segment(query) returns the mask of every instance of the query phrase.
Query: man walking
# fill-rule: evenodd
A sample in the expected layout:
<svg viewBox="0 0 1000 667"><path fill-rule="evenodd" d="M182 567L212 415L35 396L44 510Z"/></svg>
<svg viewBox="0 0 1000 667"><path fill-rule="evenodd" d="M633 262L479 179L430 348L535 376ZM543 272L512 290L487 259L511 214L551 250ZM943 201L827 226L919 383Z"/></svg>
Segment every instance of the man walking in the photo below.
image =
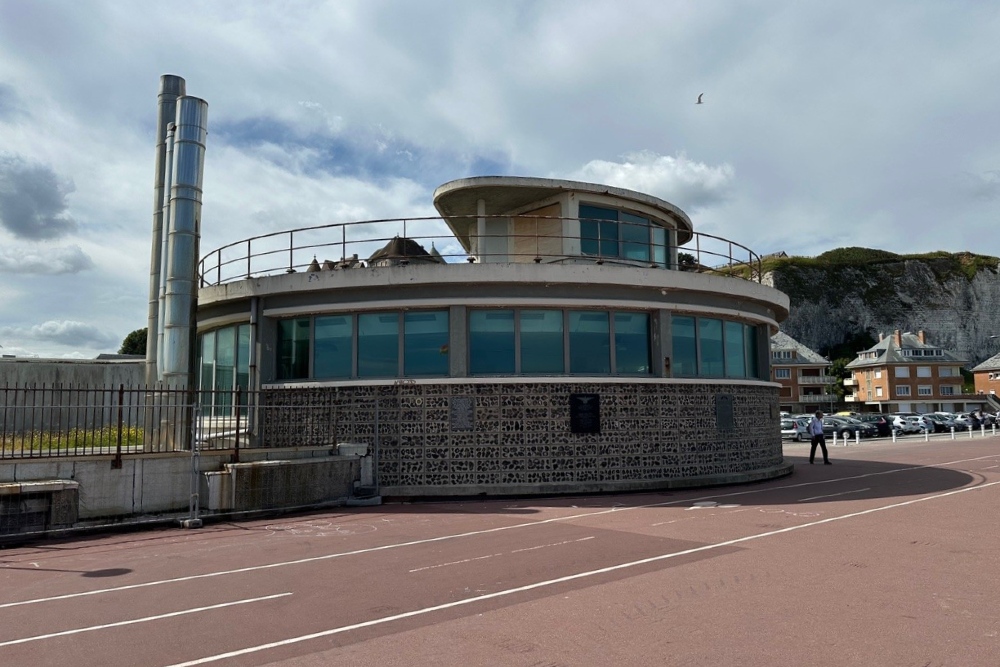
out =
<svg viewBox="0 0 1000 667"><path fill-rule="evenodd" d="M811 436L811 447L809 460L810 464L814 463L817 445L821 446L824 462L824 464L831 464L828 454L823 427L823 413L817 410L814 416L810 421L808 430Z"/></svg>

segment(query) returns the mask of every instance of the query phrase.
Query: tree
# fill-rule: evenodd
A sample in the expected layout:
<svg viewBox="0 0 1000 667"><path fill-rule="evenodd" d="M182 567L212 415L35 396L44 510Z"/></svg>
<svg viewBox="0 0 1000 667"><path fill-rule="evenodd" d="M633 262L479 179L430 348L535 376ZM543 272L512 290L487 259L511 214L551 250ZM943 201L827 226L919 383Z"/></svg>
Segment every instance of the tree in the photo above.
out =
<svg viewBox="0 0 1000 667"><path fill-rule="evenodd" d="M145 355L147 342L147 328L143 328L132 331L125 337L118 352L119 354L138 355Z"/></svg>

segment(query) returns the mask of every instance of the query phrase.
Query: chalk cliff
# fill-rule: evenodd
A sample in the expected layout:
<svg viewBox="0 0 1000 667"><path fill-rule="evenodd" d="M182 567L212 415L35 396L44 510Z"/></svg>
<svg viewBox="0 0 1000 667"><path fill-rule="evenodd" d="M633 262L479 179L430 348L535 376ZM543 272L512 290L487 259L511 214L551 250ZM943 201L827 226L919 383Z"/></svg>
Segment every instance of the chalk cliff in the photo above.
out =
<svg viewBox="0 0 1000 667"><path fill-rule="evenodd" d="M989 336L1000 334L1000 259L969 253L931 253L927 255L896 255L883 251L858 248L841 248L813 258L790 257L765 260L763 282L788 294L791 302L790 317L780 326L783 331L814 350L823 350L865 332L877 339L879 332L924 330L930 343L952 351L968 361L970 367L997 353L1000 341Z"/></svg>

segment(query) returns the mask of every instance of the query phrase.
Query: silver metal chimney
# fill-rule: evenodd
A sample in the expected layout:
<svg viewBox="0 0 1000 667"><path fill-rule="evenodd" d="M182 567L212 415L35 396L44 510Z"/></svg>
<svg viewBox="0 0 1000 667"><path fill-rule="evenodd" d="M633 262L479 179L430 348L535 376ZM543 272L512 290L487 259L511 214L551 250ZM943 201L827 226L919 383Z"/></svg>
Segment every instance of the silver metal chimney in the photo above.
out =
<svg viewBox="0 0 1000 667"><path fill-rule="evenodd" d="M194 388L195 375L193 351L196 343L197 265L199 255L204 155L207 136L207 102L198 98L185 96L177 99L176 124L174 132L171 189L169 196L169 220L165 232L167 236L167 255L163 264L166 275L162 358L164 364L158 375L170 386L186 389Z"/></svg>
<svg viewBox="0 0 1000 667"><path fill-rule="evenodd" d="M183 78L172 75L162 75L160 82L160 89L158 99L158 118L156 136L156 151L154 181L154 196L147 333L146 364L146 381L149 385L158 379L159 371L157 361L158 356L157 339L161 324L159 319L162 260L162 251L164 236L162 211L164 204L164 182L167 166L165 145L168 125L174 122L176 117L176 100L186 94L186 85Z"/></svg>

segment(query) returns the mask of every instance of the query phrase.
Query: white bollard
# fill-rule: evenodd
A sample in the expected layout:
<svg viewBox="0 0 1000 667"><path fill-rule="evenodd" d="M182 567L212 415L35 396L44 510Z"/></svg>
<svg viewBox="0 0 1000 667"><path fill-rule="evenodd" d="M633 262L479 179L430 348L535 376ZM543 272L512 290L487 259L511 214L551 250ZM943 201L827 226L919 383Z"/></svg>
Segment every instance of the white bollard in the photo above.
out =
<svg viewBox="0 0 1000 667"><path fill-rule="evenodd" d="M951 439L954 440L955 440L955 427L953 426L950 427L951 435Z"/></svg>
<svg viewBox="0 0 1000 667"><path fill-rule="evenodd" d="M929 431L925 429L924 431L925 441L925 442L929 441Z"/></svg>
<svg viewBox="0 0 1000 667"><path fill-rule="evenodd" d="M855 433L855 445L859 445L860 443L860 434L857 430Z"/></svg>
<svg viewBox="0 0 1000 667"><path fill-rule="evenodd" d="M895 443L897 440L897 432L895 428L893 428L892 431L892 441Z"/></svg>
<svg viewBox="0 0 1000 667"><path fill-rule="evenodd" d="M970 423L969 428L969 438L972 439L974 434L974 430Z"/></svg>
<svg viewBox="0 0 1000 667"><path fill-rule="evenodd" d="M981 425L981 433L982 437L985 437L985 425Z"/></svg>

